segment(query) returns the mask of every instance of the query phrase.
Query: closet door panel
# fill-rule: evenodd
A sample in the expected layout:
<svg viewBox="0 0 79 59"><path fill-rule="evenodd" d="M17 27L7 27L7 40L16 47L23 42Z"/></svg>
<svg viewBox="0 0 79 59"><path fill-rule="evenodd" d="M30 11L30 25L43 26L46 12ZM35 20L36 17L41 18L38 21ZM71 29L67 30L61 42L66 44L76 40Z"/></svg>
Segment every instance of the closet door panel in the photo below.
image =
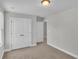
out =
<svg viewBox="0 0 79 59"><path fill-rule="evenodd" d="M12 43L12 49L23 48L23 47L27 47L31 45L31 39L32 41L31 37L31 33L32 35L31 30L31 21L33 20L29 19L17 18L13 18L12 21L12 41L11 39Z"/></svg>

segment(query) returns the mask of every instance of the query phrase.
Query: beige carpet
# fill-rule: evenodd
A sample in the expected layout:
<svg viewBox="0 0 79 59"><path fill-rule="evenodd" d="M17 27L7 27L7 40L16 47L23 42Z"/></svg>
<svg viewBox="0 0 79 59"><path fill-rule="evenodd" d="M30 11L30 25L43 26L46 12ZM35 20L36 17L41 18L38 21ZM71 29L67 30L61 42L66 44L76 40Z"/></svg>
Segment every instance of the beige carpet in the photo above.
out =
<svg viewBox="0 0 79 59"><path fill-rule="evenodd" d="M72 57L56 49L51 47L52 46L48 46L46 43L42 43L42 44L37 45L39 46L29 48L25 48L12 51L8 52L4 54L4 58L2 59L76 59Z"/></svg>

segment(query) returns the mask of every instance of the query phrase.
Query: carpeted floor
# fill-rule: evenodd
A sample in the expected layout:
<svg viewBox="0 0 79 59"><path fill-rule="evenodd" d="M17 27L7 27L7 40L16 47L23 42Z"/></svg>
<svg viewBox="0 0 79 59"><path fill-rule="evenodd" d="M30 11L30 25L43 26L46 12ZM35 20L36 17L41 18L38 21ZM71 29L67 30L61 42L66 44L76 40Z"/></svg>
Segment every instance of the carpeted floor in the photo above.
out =
<svg viewBox="0 0 79 59"><path fill-rule="evenodd" d="M52 47L47 45L46 43L41 43L43 44L39 44L38 46L27 48L20 49L11 51L4 54L4 58L2 59L76 59L72 57L56 49Z"/></svg>

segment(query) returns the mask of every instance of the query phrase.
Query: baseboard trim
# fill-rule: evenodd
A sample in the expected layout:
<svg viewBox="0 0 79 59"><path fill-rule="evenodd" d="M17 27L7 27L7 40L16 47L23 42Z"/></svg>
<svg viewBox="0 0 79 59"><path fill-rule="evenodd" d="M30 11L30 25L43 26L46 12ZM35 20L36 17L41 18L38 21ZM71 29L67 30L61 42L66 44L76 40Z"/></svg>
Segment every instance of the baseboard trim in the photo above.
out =
<svg viewBox="0 0 79 59"><path fill-rule="evenodd" d="M0 59L3 59L4 54L4 50L2 54L0 57Z"/></svg>
<svg viewBox="0 0 79 59"><path fill-rule="evenodd" d="M56 46L49 43L46 43L49 45L65 53L73 57L78 59L78 56L71 53L67 51Z"/></svg>
<svg viewBox="0 0 79 59"><path fill-rule="evenodd" d="M5 52L8 52L12 50L10 49L5 49L4 53Z"/></svg>
<svg viewBox="0 0 79 59"><path fill-rule="evenodd" d="M15 50L13 49L5 49L4 53L5 52L8 52L12 50ZM31 45L28 47L37 46L37 44L35 43ZM20 49L20 48L19 47L19 49Z"/></svg>
<svg viewBox="0 0 79 59"><path fill-rule="evenodd" d="M38 46L36 45L38 44L34 43L30 46Z"/></svg>

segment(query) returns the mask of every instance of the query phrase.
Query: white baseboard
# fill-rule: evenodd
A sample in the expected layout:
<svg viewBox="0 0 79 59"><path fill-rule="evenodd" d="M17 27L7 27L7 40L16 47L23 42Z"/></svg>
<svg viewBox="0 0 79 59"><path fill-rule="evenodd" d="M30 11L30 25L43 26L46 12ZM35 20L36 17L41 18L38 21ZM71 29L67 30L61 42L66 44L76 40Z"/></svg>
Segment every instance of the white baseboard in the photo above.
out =
<svg viewBox="0 0 79 59"><path fill-rule="evenodd" d="M49 43L46 43L49 45L65 53L73 57L78 59L78 56L71 53L67 51L56 46Z"/></svg>
<svg viewBox="0 0 79 59"><path fill-rule="evenodd" d="M11 49L5 49L5 52L11 51Z"/></svg>
<svg viewBox="0 0 79 59"><path fill-rule="evenodd" d="M5 52L9 52L10 51L15 49L5 49ZM30 46L28 47L37 46L37 44L35 43Z"/></svg>
<svg viewBox="0 0 79 59"><path fill-rule="evenodd" d="M4 54L4 50L0 55L0 59L3 59Z"/></svg>
<svg viewBox="0 0 79 59"><path fill-rule="evenodd" d="M34 43L30 46L38 46L36 45L38 44Z"/></svg>

